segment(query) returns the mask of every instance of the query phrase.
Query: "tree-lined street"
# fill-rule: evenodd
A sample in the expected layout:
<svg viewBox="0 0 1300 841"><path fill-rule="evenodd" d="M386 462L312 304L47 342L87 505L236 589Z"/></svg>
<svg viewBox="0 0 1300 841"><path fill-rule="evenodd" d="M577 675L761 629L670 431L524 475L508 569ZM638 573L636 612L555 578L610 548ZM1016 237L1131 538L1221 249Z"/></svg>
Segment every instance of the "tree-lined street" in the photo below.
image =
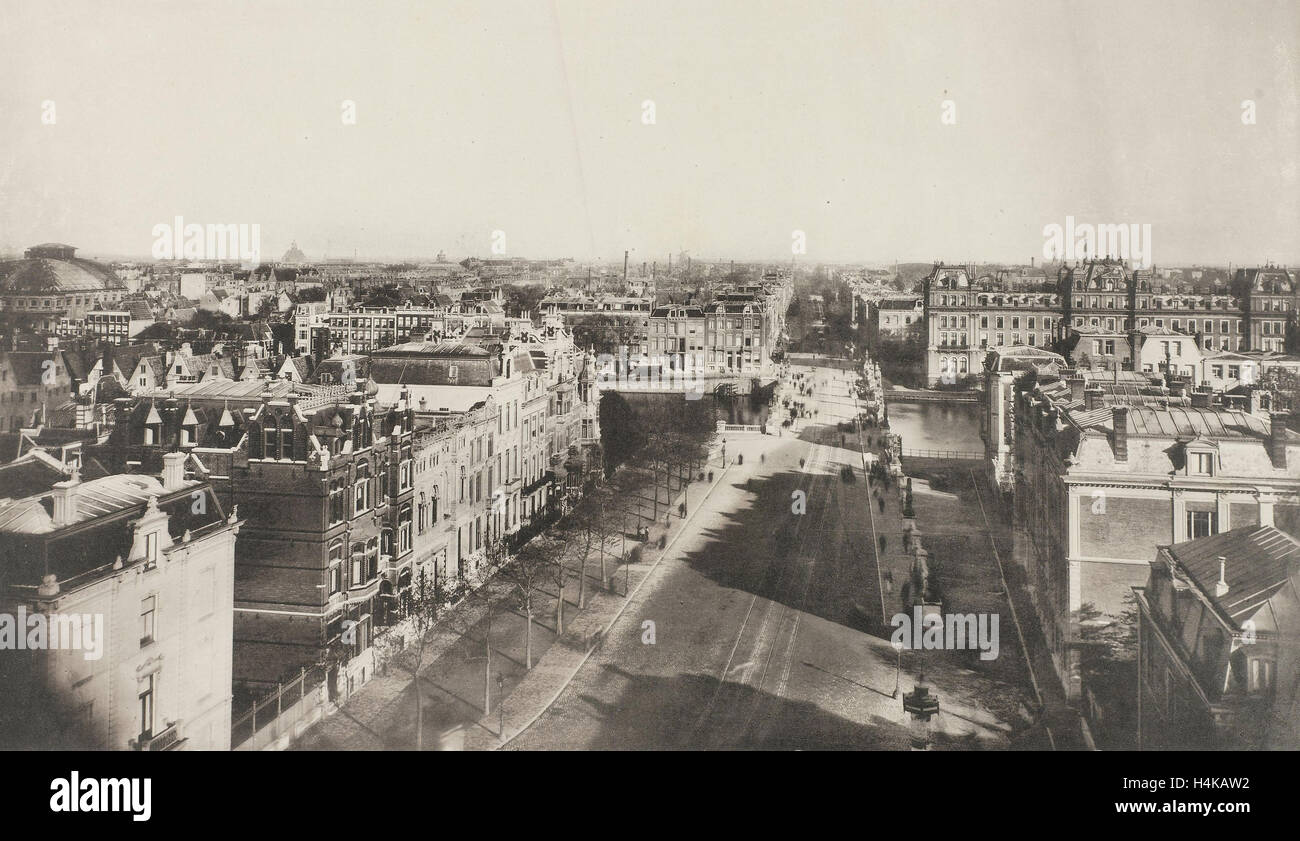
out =
<svg viewBox="0 0 1300 841"><path fill-rule="evenodd" d="M882 512L863 473L857 434L836 428L856 415L851 389L857 375L840 361L816 360L790 368L813 382L817 421L776 435L728 434L727 457L734 462L726 482L714 490L596 653L538 722L509 743L514 748L907 748L908 732L900 700L893 697L898 656L890 644L885 622L901 608L888 580L903 581L906 571L896 490L881 489ZM901 684L906 692L922 669L944 703L936 728L938 744L997 747L1024 741L1034 699L1009 617L1003 622L999 659L986 663L969 651L903 652ZM987 552L988 523L982 521L969 486L934 494L917 487L918 516L985 542L984 556L963 557L955 589L975 589L998 608L997 570ZM840 477L844 466L856 469L853 482Z"/></svg>

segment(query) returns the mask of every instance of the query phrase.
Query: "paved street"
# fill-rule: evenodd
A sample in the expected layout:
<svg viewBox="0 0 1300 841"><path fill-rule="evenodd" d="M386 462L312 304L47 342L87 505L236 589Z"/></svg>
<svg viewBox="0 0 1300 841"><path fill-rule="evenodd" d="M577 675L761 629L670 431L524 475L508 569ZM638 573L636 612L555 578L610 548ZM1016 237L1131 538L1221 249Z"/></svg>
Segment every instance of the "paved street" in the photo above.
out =
<svg viewBox="0 0 1300 841"><path fill-rule="evenodd" d="M897 593L886 593L886 573L901 583L906 570L896 489L883 493L885 511L873 501L854 433L840 433L834 425L855 415L849 382L856 376L817 359L814 365L793 367L814 381L814 399L800 398L819 415L798 431L766 436L732 434L727 441L727 459L744 458L712 494L612 628L602 648L586 662L549 710L507 745L511 748L797 748L906 749L908 732L900 700L894 697L897 655L889 643L885 620L897 611ZM971 540L969 556L953 555L948 590L967 602L961 609L1002 612L1000 657L982 662L973 651L904 652L900 689L908 692L922 669L943 705L936 723L935 747L1038 747L1041 736L1030 727L1034 696L989 548L988 525L976 504L972 476L962 485L931 493L921 481L914 490L922 530L931 522ZM806 512L791 512L797 490L806 494ZM854 482L839 476L842 465L857 467Z"/></svg>

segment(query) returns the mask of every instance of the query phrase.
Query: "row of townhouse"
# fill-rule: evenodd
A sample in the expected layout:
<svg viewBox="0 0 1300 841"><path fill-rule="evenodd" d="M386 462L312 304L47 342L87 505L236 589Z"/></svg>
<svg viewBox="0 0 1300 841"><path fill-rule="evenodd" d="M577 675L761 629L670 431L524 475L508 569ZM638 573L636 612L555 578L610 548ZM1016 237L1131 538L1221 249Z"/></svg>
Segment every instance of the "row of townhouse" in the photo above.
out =
<svg viewBox="0 0 1300 841"><path fill-rule="evenodd" d="M717 296L714 301L702 307L691 305L667 305L658 307L650 313L644 345L648 364L696 375L763 375L771 372L773 354L780 345L784 321L784 310L770 300L762 300L749 293L731 293Z"/></svg>
<svg viewBox="0 0 1300 841"><path fill-rule="evenodd" d="M490 298L465 297L454 303L444 296L436 296L441 301L434 306L367 307L361 306L345 310L329 310L310 304L301 312L295 312L295 344L299 352L322 356L340 354L367 354L380 349L428 337L438 340L460 336L470 329L503 329L508 321L501 301Z"/></svg>
<svg viewBox="0 0 1300 841"><path fill-rule="evenodd" d="M1149 272L1129 270L1120 260L1099 259L1077 266L1062 266L1055 281L1042 276L1013 275L1006 271L977 277L974 267L937 264L923 283L927 340L927 377L933 383L982 372L988 349L1005 346L1049 347L1075 333L1104 343L1140 330L1168 331L1194 337L1200 351L1283 351L1297 310L1296 284L1288 271L1273 266L1239 270L1227 288L1202 292L1159 283Z"/></svg>
<svg viewBox="0 0 1300 841"><path fill-rule="evenodd" d="M416 420L416 553L429 576L473 578L484 547L495 539L510 534L563 499L598 462L599 425L590 361L578 352L560 319L552 317L525 335L502 342L489 334L481 344L469 340L449 343L411 342L374 352L369 369L380 405L410 405Z"/></svg>
<svg viewBox="0 0 1300 841"><path fill-rule="evenodd" d="M0 472L0 539L9 607L47 614L90 606L111 613L104 640L113 657L97 667L60 651L5 660L19 706L0 705L6 721L37 701L51 714L36 742L137 749L230 748L232 705L312 668L323 670L330 698L343 699L374 674L373 638L400 617L410 589L419 580L474 584L486 546L558 507L600 463L591 366L556 318L503 346L484 335L485 344L461 343L423 367L444 373L425 382L383 383L360 376L335 384L217 378L166 384L113 400L111 432L89 443L85 461L101 474L83 484L70 464L35 454ZM401 351L396 349L358 370L387 380Z"/></svg>

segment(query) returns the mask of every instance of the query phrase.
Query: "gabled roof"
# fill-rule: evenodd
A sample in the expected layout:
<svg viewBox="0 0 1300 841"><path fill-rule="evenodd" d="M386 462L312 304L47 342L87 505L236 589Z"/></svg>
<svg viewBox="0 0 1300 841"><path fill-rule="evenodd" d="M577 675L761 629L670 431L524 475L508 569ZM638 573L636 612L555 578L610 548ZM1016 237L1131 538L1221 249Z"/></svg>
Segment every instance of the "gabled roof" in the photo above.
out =
<svg viewBox="0 0 1300 841"><path fill-rule="evenodd" d="M8 360L9 367L13 370L15 383L20 386L42 386L43 375L47 363L56 358L57 352L25 351L8 351L4 353Z"/></svg>
<svg viewBox="0 0 1300 841"><path fill-rule="evenodd" d="M58 461L39 450L31 450L16 460L0 466L0 499L19 499L46 492L52 488L54 484L68 478L68 473Z"/></svg>
<svg viewBox="0 0 1300 841"><path fill-rule="evenodd" d="M153 312L146 301L138 300L133 300L126 304L131 319L140 320L152 320L154 317Z"/></svg>

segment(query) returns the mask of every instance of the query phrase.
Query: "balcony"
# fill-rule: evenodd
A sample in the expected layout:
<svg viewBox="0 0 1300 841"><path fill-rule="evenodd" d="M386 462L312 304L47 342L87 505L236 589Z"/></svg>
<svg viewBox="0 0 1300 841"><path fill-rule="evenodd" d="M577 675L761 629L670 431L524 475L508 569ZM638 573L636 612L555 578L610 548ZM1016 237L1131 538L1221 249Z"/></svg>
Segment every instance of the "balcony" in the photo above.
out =
<svg viewBox="0 0 1300 841"><path fill-rule="evenodd" d="M173 722L164 730L151 736L142 737L138 740L132 740L131 744L134 750L153 752L177 750L188 740L179 736L179 722Z"/></svg>

